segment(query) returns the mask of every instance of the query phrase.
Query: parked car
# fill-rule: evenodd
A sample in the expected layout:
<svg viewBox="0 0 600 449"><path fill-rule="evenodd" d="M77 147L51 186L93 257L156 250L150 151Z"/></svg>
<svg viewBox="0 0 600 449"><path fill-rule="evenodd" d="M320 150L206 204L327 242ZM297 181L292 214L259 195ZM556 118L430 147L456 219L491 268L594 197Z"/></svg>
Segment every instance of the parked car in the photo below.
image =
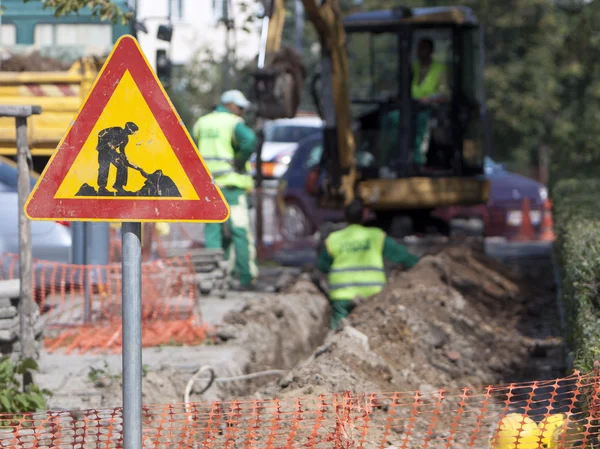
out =
<svg viewBox="0 0 600 449"><path fill-rule="evenodd" d="M507 171L503 166L486 157L485 162L485 172L491 183L489 202L485 205L463 207L459 206L439 208L434 211L434 215L449 222L460 219L481 218L484 223L486 237L498 236L509 238L513 237L518 233L521 222L521 207L523 198L529 198L531 203L530 217L535 230L539 232L542 216L543 204L548 195L546 187L542 184L526 177ZM301 240L315 233L324 222L338 222L343 220L343 211L319 208L316 199L306 191L306 180L310 169L319 163L322 151L322 135L318 132L300 142L287 171L282 177L279 187L279 213L282 219L282 236L289 240Z"/></svg>
<svg viewBox="0 0 600 449"><path fill-rule="evenodd" d="M17 188L17 167L13 161L0 156L0 208L3 212L0 222L0 253L19 254L18 223L19 212ZM70 228L65 224L49 221L31 221L32 257L39 260L63 263L67 264L71 263L71 250L72 238ZM15 268L19 266L5 255L0 266L0 278L8 277L11 265ZM39 283L42 273L47 265L38 263L34 268ZM30 180L30 191L34 187L39 175L32 172ZM45 277L49 283L50 277L47 273Z"/></svg>
<svg viewBox="0 0 600 449"><path fill-rule="evenodd" d="M304 116L287 119L279 119L267 122L265 126L264 133L265 138L262 149L262 167L263 177L267 179L279 179L286 171L300 141L314 133L318 132L323 128L324 124L323 120L316 116ZM252 170L252 175L256 176L256 153L250 159Z"/></svg>

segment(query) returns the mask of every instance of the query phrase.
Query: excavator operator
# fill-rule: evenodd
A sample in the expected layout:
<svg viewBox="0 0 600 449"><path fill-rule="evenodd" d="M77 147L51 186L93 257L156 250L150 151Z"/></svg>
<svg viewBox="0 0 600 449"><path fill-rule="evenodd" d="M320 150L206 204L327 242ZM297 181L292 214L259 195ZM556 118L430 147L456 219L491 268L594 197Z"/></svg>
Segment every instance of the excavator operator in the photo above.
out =
<svg viewBox="0 0 600 449"><path fill-rule="evenodd" d="M382 229L374 227L367 227L363 225L364 207L362 200L357 198L352 201L346 206L345 215L348 226L341 230L332 233L325 239L325 247L320 253L317 266L320 271L328 275L329 297L332 313L330 324L331 329L337 329L340 323L351 311L355 305L355 300L358 296L365 298L376 294L382 290L386 283L386 276L384 268L384 259L410 268L417 264L419 258L408 251L405 246L388 237Z"/></svg>
<svg viewBox="0 0 600 449"><path fill-rule="evenodd" d="M419 41L417 49L417 60L412 63L412 77L411 90L412 98L418 101L423 105L430 105L447 101L446 68L444 64L433 59L434 48L434 44L431 39L425 38ZM424 162L421 147L424 139L432 112L430 108L425 108L417 111L416 120L415 163L421 166Z"/></svg>
<svg viewBox="0 0 600 449"><path fill-rule="evenodd" d="M428 38L422 38L417 45L417 58L412 65L411 98L424 106L416 112L415 150L413 160L416 165L421 166L425 163L421 147L431 116L431 109L426 106L447 101L446 65L433 59L434 47L433 41ZM398 147L398 129L400 117L399 112L396 108L384 115L381 126L382 132L382 153L389 155L389 152ZM388 163L387 156L384 156L384 163Z"/></svg>

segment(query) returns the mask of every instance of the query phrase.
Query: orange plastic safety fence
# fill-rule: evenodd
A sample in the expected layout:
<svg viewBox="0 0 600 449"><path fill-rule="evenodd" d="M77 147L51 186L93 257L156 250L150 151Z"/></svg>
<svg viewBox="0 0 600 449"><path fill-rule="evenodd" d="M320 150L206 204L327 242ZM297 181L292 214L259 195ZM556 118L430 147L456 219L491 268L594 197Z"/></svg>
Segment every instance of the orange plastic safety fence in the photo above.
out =
<svg viewBox="0 0 600 449"><path fill-rule="evenodd" d="M47 337L44 345L50 350L64 348L69 352L75 351L120 350L121 344L120 328L121 320L122 268L120 263L101 266L85 266L64 264L46 261L33 260L33 283L35 298L44 316ZM143 345L148 346L171 343L198 343L204 339L204 332L196 306L197 299L193 265L187 256L142 263L142 299ZM19 276L18 255L3 253L0 257L0 264L4 278L15 278Z"/></svg>
<svg viewBox="0 0 600 449"><path fill-rule="evenodd" d="M519 449L595 447L599 444L598 409L599 380L597 374L582 376L577 373L564 379L496 387L455 389L417 392L322 394L318 396L205 403L173 404L161 406L146 405L143 409L143 447L148 448L240 449L327 448L337 449L432 448L438 449L465 448ZM31 413L24 416L0 415L0 446L8 448L122 448L122 409L100 410Z"/></svg>

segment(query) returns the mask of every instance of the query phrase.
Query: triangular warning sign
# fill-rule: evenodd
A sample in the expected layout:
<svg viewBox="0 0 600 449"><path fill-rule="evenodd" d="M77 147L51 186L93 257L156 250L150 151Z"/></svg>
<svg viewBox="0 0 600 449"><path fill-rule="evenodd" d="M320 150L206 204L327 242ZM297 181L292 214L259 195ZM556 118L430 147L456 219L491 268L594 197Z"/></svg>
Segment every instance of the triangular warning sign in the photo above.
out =
<svg viewBox="0 0 600 449"><path fill-rule="evenodd" d="M43 171L25 206L26 215L33 220L89 221L123 222L128 221L168 221L223 222L229 218L229 208L221 192L214 183L196 147L156 76L150 67L137 42L132 36L124 36L119 39L104 65L74 121Z"/></svg>

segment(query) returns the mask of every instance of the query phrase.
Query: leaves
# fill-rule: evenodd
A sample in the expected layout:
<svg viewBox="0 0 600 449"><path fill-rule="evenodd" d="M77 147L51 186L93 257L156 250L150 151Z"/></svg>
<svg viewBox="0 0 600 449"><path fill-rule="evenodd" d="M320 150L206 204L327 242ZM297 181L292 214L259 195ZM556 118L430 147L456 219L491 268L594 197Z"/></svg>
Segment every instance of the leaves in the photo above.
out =
<svg viewBox="0 0 600 449"><path fill-rule="evenodd" d="M39 366L36 360L29 358L19 362L21 363L17 366L16 371L18 374L23 374L28 371L30 370L34 370L35 371L39 370Z"/></svg>
<svg viewBox="0 0 600 449"><path fill-rule="evenodd" d="M579 179L563 179L557 183L552 192L557 233L557 247L562 269L562 299L569 322L569 335L570 345L575 354L575 367L588 372L600 355L600 231L600 216L597 191L600 187L600 180Z"/></svg>
<svg viewBox="0 0 600 449"><path fill-rule="evenodd" d="M71 14L77 14L83 8L89 8L91 12L92 17L98 17L102 20L108 21L115 23L127 24L133 16L133 13L123 11L111 0L42 0L43 8L52 8L56 17L59 17ZM32 0L22 0L28 2Z"/></svg>
<svg viewBox="0 0 600 449"><path fill-rule="evenodd" d="M33 359L29 358L13 363L9 356L5 356L0 359L0 413L9 413L16 414L37 411L46 407L46 398L52 394L47 390L41 389L35 384L29 385L28 391L24 392L20 391L21 383L17 376L23 375L39 369L37 361Z"/></svg>

